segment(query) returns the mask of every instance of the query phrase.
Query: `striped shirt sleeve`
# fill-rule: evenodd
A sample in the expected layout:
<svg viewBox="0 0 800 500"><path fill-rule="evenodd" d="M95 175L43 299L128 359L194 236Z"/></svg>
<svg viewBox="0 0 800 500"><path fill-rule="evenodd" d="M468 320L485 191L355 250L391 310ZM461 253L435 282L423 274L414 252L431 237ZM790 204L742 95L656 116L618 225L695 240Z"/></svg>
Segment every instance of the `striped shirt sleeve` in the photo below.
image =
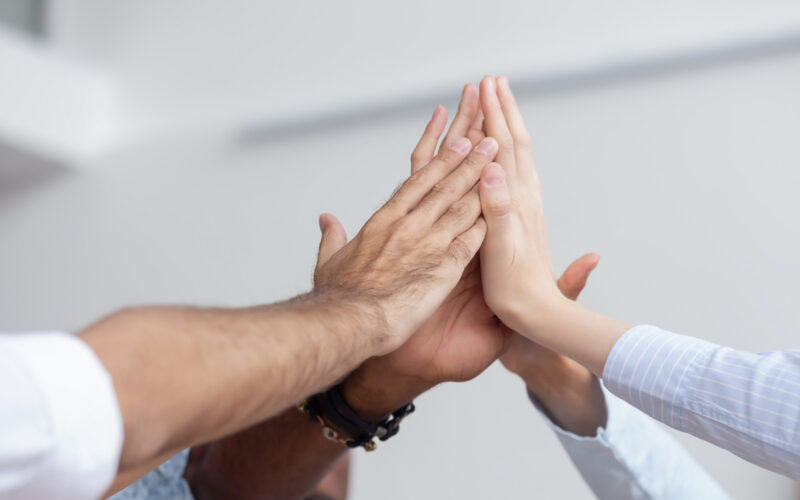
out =
<svg viewBox="0 0 800 500"><path fill-rule="evenodd" d="M540 411L546 423L556 434L562 445L591 490L599 500L730 500L730 497L699 463L655 421L603 389L607 413L606 425L598 428L595 436L591 437L577 435L561 428L550 420L541 404L534 394L529 392L529 398Z"/></svg>
<svg viewBox="0 0 800 500"><path fill-rule="evenodd" d="M795 479L800 479L800 350L786 350L756 354L723 347L694 338L668 332L652 326L637 326L624 334L613 348L604 368L603 380L610 391L651 416L672 427L704 439L762 467Z"/></svg>

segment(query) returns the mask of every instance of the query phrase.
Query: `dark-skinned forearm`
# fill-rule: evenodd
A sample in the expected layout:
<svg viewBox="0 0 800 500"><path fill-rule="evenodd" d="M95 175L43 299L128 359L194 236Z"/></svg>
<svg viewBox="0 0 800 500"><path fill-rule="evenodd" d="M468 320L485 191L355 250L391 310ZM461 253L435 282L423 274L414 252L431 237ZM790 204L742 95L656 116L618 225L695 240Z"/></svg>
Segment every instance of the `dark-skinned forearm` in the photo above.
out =
<svg viewBox="0 0 800 500"><path fill-rule="evenodd" d="M193 450L185 475L194 495L198 500L223 498L230 499L276 499L285 500L300 499L309 494L327 471L348 449L343 445L323 438L319 424L312 422L295 408L289 408L278 416L235 435Z"/></svg>
<svg viewBox="0 0 800 500"><path fill-rule="evenodd" d="M197 499L274 499L289 500L302 498L310 492L329 469L348 450L344 445L324 438L319 424L310 420L294 408L290 408L277 417L234 435L193 451L185 476ZM370 360L348 377L341 386L343 396L350 406L364 419L377 422L428 388L430 384L389 374L381 365L380 360Z"/></svg>
<svg viewBox="0 0 800 500"><path fill-rule="evenodd" d="M575 361L554 353L545 357L527 373L520 373L529 391L535 395L552 421L564 430L583 436L595 436L598 428L606 425L607 417L605 399L599 380L585 368Z"/></svg>

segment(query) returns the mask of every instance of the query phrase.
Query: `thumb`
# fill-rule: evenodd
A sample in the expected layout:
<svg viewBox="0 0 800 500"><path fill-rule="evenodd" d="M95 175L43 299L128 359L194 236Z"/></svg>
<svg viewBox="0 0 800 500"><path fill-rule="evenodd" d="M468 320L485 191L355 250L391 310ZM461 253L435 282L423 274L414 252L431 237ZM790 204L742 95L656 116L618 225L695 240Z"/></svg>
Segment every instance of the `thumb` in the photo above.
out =
<svg viewBox="0 0 800 500"><path fill-rule="evenodd" d="M483 216L485 218L488 228L488 234L507 231L510 221L511 199L506 179L506 175L504 169L498 163L492 162L487 165L482 171L479 191Z"/></svg>
<svg viewBox="0 0 800 500"><path fill-rule="evenodd" d="M590 274L596 267L600 258L597 254L589 253L577 259L569 265L557 282L558 287L564 296L571 300L576 300L578 296L585 286Z"/></svg>
<svg viewBox="0 0 800 500"><path fill-rule="evenodd" d="M336 253L347 243L347 238L345 230L339 220L333 214L324 213L319 218L319 223L322 234L319 249L317 264L317 271Z"/></svg>

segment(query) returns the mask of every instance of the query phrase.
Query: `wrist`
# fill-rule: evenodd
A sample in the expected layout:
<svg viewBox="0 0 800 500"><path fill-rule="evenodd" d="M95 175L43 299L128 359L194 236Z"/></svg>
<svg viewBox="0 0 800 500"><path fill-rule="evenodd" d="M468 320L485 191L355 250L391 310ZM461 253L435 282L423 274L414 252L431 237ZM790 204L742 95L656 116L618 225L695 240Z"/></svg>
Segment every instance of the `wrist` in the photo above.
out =
<svg viewBox="0 0 800 500"><path fill-rule="evenodd" d="M325 325L327 331L340 335L344 345L352 345L362 360L382 353L390 349L392 340L386 317L378 302L362 294L332 287L315 287L311 292L297 297L285 303L286 307L304 317L310 317Z"/></svg>
<svg viewBox="0 0 800 500"><path fill-rule="evenodd" d="M598 428L605 427L607 420L605 398L599 381L592 373L575 361L555 353L553 358L529 373L520 374L524 381L529 392L536 396L548 417L557 425L567 431L583 436L594 436Z"/></svg>
<svg viewBox="0 0 800 500"><path fill-rule="evenodd" d="M518 295L522 298L511 304L507 313L508 319L504 318L502 320L516 331L529 338L535 340L552 330L552 324L560 315L564 314L569 307L574 306L575 302L569 300L556 290L556 293L552 293L548 290L540 290Z"/></svg>
<svg viewBox="0 0 800 500"><path fill-rule="evenodd" d="M341 384L341 392L348 405L362 418L371 422L378 422L432 387L434 385L420 379L393 373L381 362L381 358L373 358L366 362L347 377Z"/></svg>

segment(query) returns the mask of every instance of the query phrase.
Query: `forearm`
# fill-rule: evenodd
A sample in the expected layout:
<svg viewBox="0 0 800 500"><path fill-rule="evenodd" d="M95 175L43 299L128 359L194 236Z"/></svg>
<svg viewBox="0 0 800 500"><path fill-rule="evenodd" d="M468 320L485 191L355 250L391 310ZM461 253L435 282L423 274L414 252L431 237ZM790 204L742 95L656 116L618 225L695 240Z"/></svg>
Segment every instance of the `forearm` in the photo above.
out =
<svg viewBox="0 0 800 500"><path fill-rule="evenodd" d="M599 380L585 368L573 360L544 349L540 349L541 355L528 367L518 373L525 383L529 392L535 396L542 409L554 424L564 430L580 436L595 436L599 428L605 427L607 421L606 402Z"/></svg>
<svg viewBox="0 0 800 500"><path fill-rule="evenodd" d="M94 350L112 376L124 422L125 438L120 464L120 471L145 463L159 455L218 438L245 428L269 417L340 378L380 348L380 338L362 333L375 318L365 317L367 309L335 303L323 296L307 296L281 304L243 309L152 308L129 309L113 315L81 332L81 336Z"/></svg>
<svg viewBox="0 0 800 500"><path fill-rule="evenodd" d="M537 308L534 312L523 305L515 315L519 333L540 344L579 362L598 377L602 377L603 369L613 347L619 339L632 325L591 311L561 296L545 300L536 300Z"/></svg>
<svg viewBox="0 0 800 500"><path fill-rule="evenodd" d="M185 476L198 500L209 498L246 499L250 498L290 500L305 497L347 449L343 444L325 439L322 434L321 426L295 409L291 408L276 417L246 430L203 447L192 455ZM395 378L381 381L386 372L380 368L380 362L371 361L366 363L347 378L341 386L342 393L349 406L366 420L378 421L422 392L429 385Z"/></svg>
<svg viewBox="0 0 800 500"><path fill-rule="evenodd" d="M320 426L294 408L289 408L278 416L246 430L203 447L199 452L193 454L185 474L194 495L198 500L219 498L236 499L247 499L251 498L288 500L302 498L310 492L329 469L348 450L344 445L325 439L321 432Z"/></svg>

